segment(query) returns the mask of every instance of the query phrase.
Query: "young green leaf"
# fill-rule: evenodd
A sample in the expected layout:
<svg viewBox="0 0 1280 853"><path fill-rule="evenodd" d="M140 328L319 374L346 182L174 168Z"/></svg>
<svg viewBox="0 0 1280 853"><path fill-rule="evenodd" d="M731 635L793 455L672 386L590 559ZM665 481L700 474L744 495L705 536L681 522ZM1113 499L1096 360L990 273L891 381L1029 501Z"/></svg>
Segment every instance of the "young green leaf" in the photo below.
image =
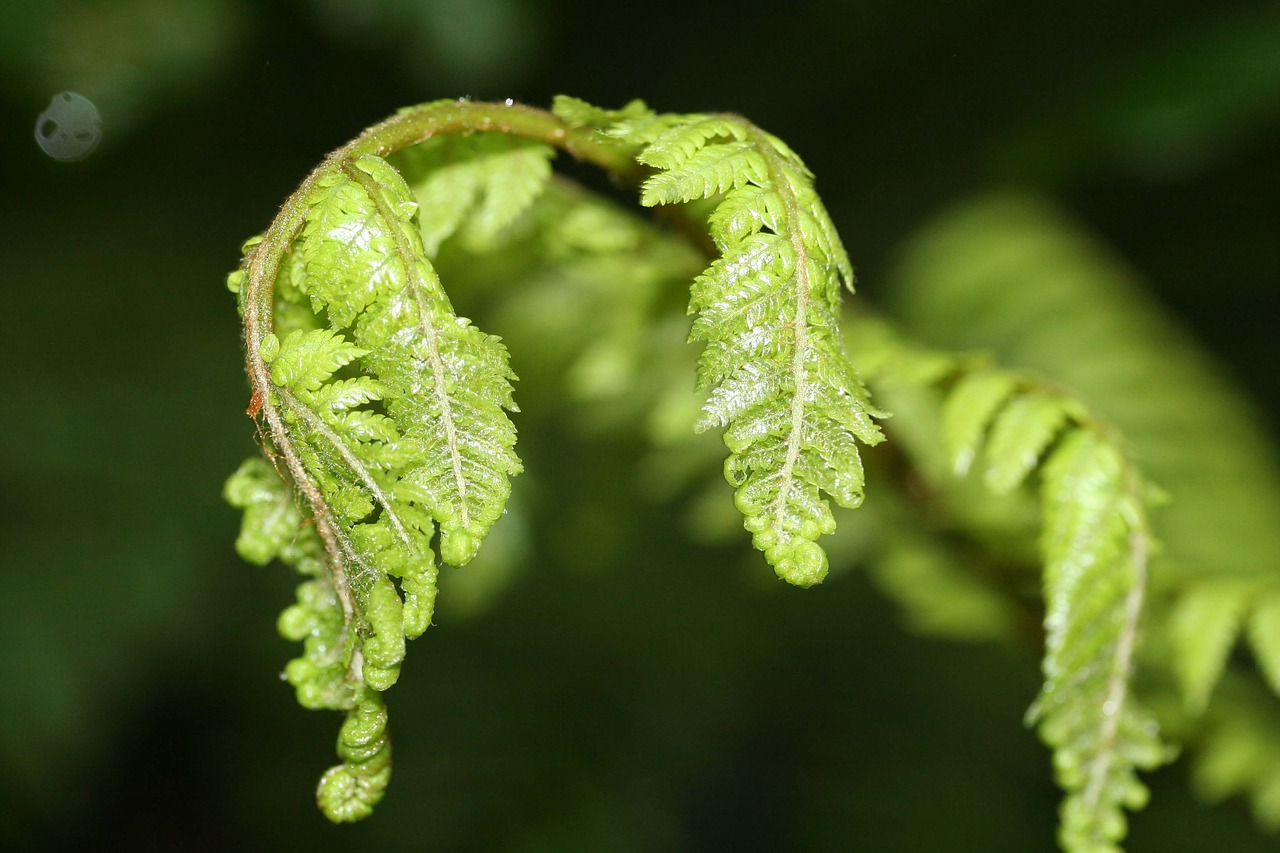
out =
<svg viewBox="0 0 1280 853"><path fill-rule="evenodd" d="M1168 752L1159 739L1155 720L1132 699L1130 684L1145 585L1148 538L1141 512L1127 483L1123 460L1115 448L1090 430L1078 429L1068 435L1047 461L1043 473L1046 649L1043 666L1046 684L1029 715L1053 750L1057 779L1068 795L1063 804L1060 840L1069 853L1117 850L1127 828L1123 810L1145 806L1148 793L1135 771L1154 768L1168 759Z"/></svg>
<svg viewBox="0 0 1280 853"><path fill-rule="evenodd" d="M947 398L942 413L943 436L954 472L960 477L967 474L981 446L992 418L1014 390L1016 383L1015 376L1005 371L979 371L966 374Z"/></svg>
<svg viewBox="0 0 1280 853"><path fill-rule="evenodd" d="M986 447L986 464L985 479L988 487L997 494L1007 493L1017 487L1037 466L1043 453L1066 423L1070 409L1069 401L1055 395L1034 393L1015 396L995 418Z"/></svg>
<svg viewBox="0 0 1280 853"><path fill-rule="evenodd" d="M838 333L839 287L852 285L852 270L804 164L781 142L735 116L669 116L665 128L651 121L643 131L616 129L620 137L646 143L637 160L658 170L644 184L641 203L650 206L710 198L719 202L710 217L711 235L721 255L693 284L689 312L698 314L689 339L706 343L699 365L699 386L712 389L698 428L722 427L730 455L725 466L726 477L737 488L736 501L756 545L783 579L804 587L821 581L827 570L827 557L815 540L836 527L827 498L846 508L860 504L864 475L856 443L876 444L882 439L865 388L848 362Z"/></svg>
<svg viewBox="0 0 1280 853"><path fill-rule="evenodd" d="M1229 653L1234 644L1252 592L1249 585L1238 582L1209 580L1190 588L1180 595L1169 617L1170 636L1175 650L1174 670L1179 680L1186 706L1194 713L1203 712L1215 687L1225 670Z"/></svg>

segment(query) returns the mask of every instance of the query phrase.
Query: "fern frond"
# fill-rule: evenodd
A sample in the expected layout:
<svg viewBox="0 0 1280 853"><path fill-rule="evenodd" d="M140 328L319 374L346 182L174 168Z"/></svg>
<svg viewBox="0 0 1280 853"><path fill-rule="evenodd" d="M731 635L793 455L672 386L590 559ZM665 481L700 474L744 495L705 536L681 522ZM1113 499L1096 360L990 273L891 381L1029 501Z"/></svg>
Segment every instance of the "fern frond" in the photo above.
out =
<svg viewBox="0 0 1280 853"><path fill-rule="evenodd" d="M515 430L504 412L515 410L506 351L499 341L456 317L426 256L412 217L417 207L400 175L379 158L363 157L319 186L295 251L306 268L301 287L336 325L352 325L361 365L376 378L386 413L399 430L399 446L379 448L378 463L387 469L387 489L374 489L378 477L361 475L350 458L343 460L370 494L384 493L374 501L397 536L405 540L412 527L430 536L429 519L440 526L442 559L456 565L465 565L500 514L510 491L509 477L522 469L514 453ZM351 278L378 283L373 291L347 287ZM360 234L361 252L350 252L347 241ZM331 256L346 251L342 264L329 263ZM397 510L406 504L406 518Z"/></svg>
<svg viewBox="0 0 1280 853"><path fill-rule="evenodd" d="M1056 776L1067 797L1062 804L1060 842L1071 853L1118 850L1126 831L1125 810L1144 807L1148 790L1135 774L1166 762L1171 754L1161 740L1155 718L1133 698L1131 683L1148 580L1148 556L1154 544L1143 507L1148 491L1119 446L1081 403L1062 393L1038 386L1033 378L1007 375L1003 382L986 370L979 381L958 382L945 411L952 413L965 400L978 404L980 415L960 424L956 438L972 432L971 424L987 418L983 479L988 489L998 495L1018 487L1033 471L1040 470L1045 645L1042 692L1027 716L1053 751ZM1011 394L993 416L982 417L993 398Z"/></svg>
<svg viewBox="0 0 1280 853"><path fill-rule="evenodd" d="M1212 606L1195 591L1220 584L1264 588L1273 580L1280 543L1280 475L1274 453L1247 402L1193 341L1139 287L1138 276L1082 228L1042 199L1006 194L971 201L921 233L888 291L899 299L906 330L941 347L992 349L1003 362L1047 375L1075 390L1122 432L1147 477L1174 497L1152 519L1162 546L1154 565L1171 589L1178 619L1218 612L1201 637L1186 636L1174 665L1187 707L1200 707L1220 673L1241 624L1249 623L1249 643L1266 673L1268 656L1258 645L1266 633L1254 629L1256 616L1229 617L1235 605ZM1200 656L1194 665L1185 655Z"/></svg>
<svg viewBox="0 0 1280 853"><path fill-rule="evenodd" d="M1256 589L1250 584L1228 579L1208 579L1181 592L1174 603L1169 618L1169 631L1174 653L1173 666L1186 707L1194 713L1204 712L1216 684L1227 666L1227 660ZM1265 674L1267 660L1259 654L1259 660ZM1265 601L1254 616L1262 612L1266 605Z"/></svg>
<svg viewBox="0 0 1280 853"><path fill-rule="evenodd" d="M544 190L551 175L550 161L556 153L550 146L495 133L481 133L463 137L452 135L435 137L397 154L397 161L419 204L418 223L427 257L435 257L442 243L457 232L471 249L493 248Z"/></svg>
<svg viewBox="0 0 1280 853"><path fill-rule="evenodd" d="M1156 767L1168 759L1153 717L1132 701L1130 683L1146 581L1149 538L1138 501L1126 483L1125 462L1115 448L1092 431L1076 430L1065 438L1044 466L1045 628L1044 688L1028 717L1039 724L1042 738L1054 748L1056 776L1069 795L1063 804L1060 838L1065 849L1074 852L1115 850L1127 830L1123 810L1144 807L1148 793L1134 771Z"/></svg>
<svg viewBox="0 0 1280 853"><path fill-rule="evenodd" d="M865 388L849 363L838 333L839 285L852 285L852 270L803 162L777 140L736 116L694 115L649 120L643 131L615 127L612 134L646 144L636 160L657 170L643 185L642 204L653 206L707 198L719 201L709 218L712 238L721 255L693 284L689 313L698 313L689 339L705 342L698 373L699 387L712 389L698 428L722 427L729 452L725 475L737 489L736 501L756 544L781 578L803 587L821 581L827 570L827 557L815 540L836 526L827 499L850 508L862 502L863 474L857 443L876 444L882 439Z"/></svg>
<svg viewBox="0 0 1280 853"><path fill-rule="evenodd" d="M1116 851L1126 829L1124 811L1145 805L1147 792L1136 771L1151 769L1169 759L1170 753L1161 740L1154 717L1134 699L1131 684L1148 581L1148 555L1155 546L1144 506L1151 491L1125 452L1113 429L1078 398L1031 375L995 368L987 360L919 350L892 335L884 325L864 322L859 335L882 352L866 359L882 373L885 385L934 386L943 399L936 407L937 434L946 450L946 463L936 466L962 478L974 472L992 495L1009 494L1035 473L1039 474L1045 642L1043 687L1027 716L1053 751L1057 779L1067 795L1062 806L1060 841L1069 853Z"/></svg>

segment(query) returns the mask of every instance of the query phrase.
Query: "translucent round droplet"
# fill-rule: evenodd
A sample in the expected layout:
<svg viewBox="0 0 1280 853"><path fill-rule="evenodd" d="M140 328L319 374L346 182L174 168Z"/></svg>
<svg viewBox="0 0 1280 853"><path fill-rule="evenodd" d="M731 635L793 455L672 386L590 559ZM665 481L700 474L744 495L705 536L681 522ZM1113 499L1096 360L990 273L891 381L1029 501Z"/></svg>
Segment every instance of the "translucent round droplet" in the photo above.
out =
<svg viewBox="0 0 1280 853"><path fill-rule="evenodd" d="M101 116L96 106L84 96L69 91L59 93L52 98L49 105L38 117L34 133L37 144L49 157L62 162L71 162L85 158L95 150L102 136Z"/></svg>

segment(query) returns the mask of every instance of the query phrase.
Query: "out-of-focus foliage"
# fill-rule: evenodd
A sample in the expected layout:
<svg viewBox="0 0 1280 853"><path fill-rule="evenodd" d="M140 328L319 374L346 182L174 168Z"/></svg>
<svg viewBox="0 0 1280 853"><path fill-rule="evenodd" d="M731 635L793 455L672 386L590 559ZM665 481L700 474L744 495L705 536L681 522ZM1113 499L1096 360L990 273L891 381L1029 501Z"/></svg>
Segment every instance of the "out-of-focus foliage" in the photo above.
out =
<svg viewBox="0 0 1280 853"><path fill-rule="evenodd" d="M1254 652L1269 675L1277 644L1270 605L1280 553L1280 469L1250 407L1235 388L1216 377L1210 360L1143 295L1132 272L1041 201L1007 196L984 199L957 211L916 238L895 281L895 299L907 328L929 341L955 347L990 349L1007 363L1051 377L1088 398L1127 439L1134 455L1157 486L1173 497L1155 512L1154 523L1163 546L1154 557L1153 584L1170 602L1168 633L1177 653L1176 674L1190 709L1204 709L1239 629L1248 623Z"/></svg>
<svg viewBox="0 0 1280 853"><path fill-rule="evenodd" d="M26 90L38 93L73 90L93 101L102 112L110 141L136 127L166 103L184 98L206 89L234 57L244 39L249 11L241 0L113 0L107 3L84 0L16 0L6 5L4 25L0 27L0 72Z"/></svg>
<svg viewBox="0 0 1280 853"><path fill-rule="evenodd" d="M428 824L440 849L846 849L852 836L874 849L1041 850L1052 833L1057 800L1039 743L1018 725L1036 686L1037 614L1011 603L1036 596L1034 578L997 569L1034 558L1034 538L984 533L927 503L929 526L919 528L922 482L878 490L829 537L833 571L822 589L802 593L764 584L723 485L712 482L719 442L681 438L699 403L680 378L693 369L674 261L646 264L649 287L612 294L609 270L634 266L633 253L579 257L569 239L553 263L531 266L507 302L472 281L495 281L458 247L438 259L460 311L544 362L513 355L528 468L509 513L465 572L443 571L437 634L409 665L396 702L419 732L397 738L397 782L376 819L335 837L306 793L334 740L329 720L300 718L288 687L267 688L289 646L263 629L292 594L285 573L247 568L227 551L237 529L216 488L253 440L222 279L235 250L324 151L399 104L462 94L543 102L562 89L612 104L638 93L669 109L729 106L782 131L822 178L818 187L858 265L861 293L887 298L889 258L943 208L998 183L1031 184L1077 215L1225 360L1275 429L1274 289L1280 269L1277 134L1270 3L884 4L739 4L736 30L768 45L768 74L745 62L741 41L707 38L725 23L715 5L657 9L624 23L600 4L527 2L499 22L527 44L497 61L481 27L414 35L404 16L360 29L300 1L239 5L231 30L187 14L179 37L143 40L150 51L184 43L183 58L213 57L198 75L143 62L146 102L126 131L103 102L105 144L82 164L52 164L32 142L32 125L53 92L92 85L44 72L43 22L74 9L143 10L128 32L148 32L147 3L18 3L0 21L0 147L9 166L0 187L0 281L18 311L2 339L10 393L0 411L0 674L0 755L8 847L278 848L281 836L322 850L404 845ZM1152 803L1133 817L1128 850L1273 850L1235 799L1211 809L1188 795L1185 774L1215 799L1248 794L1267 817L1266 757L1277 705L1237 646L1203 723L1187 722L1186 702L1207 694L1218 655L1142 687L1170 736L1187 744L1187 761L1151 775ZM1169 629L1216 636L1266 632L1268 609L1238 598L1228 579L1191 597ZM1034 506L956 500L1000 529L1030 530ZM885 605L868 574L932 601L931 609ZM614 218L583 213L581 232L648 241ZM962 646L897 631L900 622L1004 643ZM1140 117L1145 85L1168 92L1157 133ZM890 446L868 458L871 482L894 481ZM898 442L905 442L906 409L883 400ZM609 330L593 339L573 335L585 316ZM1144 662L1167 640L1151 629L1139 650ZM417 37L448 49L405 48Z"/></svg>

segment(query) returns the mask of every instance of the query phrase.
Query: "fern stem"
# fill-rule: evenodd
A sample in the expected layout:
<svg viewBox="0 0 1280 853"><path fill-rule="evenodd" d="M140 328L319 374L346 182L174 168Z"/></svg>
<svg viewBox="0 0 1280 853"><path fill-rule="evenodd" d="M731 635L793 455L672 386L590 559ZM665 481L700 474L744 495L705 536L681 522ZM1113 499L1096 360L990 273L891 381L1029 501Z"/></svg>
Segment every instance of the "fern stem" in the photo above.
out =
<svg viewBox="0 0 1280 853"><path fill-rule="evenodd" d="M1090 763L1088 783L1083 793L1083 801L1087 809L1092 812L1098 808L1111 765L1115 758L1115 749L1129 688L1147 580L1149 543L1145 525L1140 525L1129 536L1129 548L1134 570L1134 577L1125 597L1123 624L1116 642L1112 671L1108 681L1102 712L1102 723L1097 750Z"/></svg>
<svg viewBox="0 0 1280 853"><path fill-rule="evenodd" d="M285 460L295 486L306 498L313 511L312 519L326 552L330 558L330 577L343 611L344 625L349 628L355 618L356 608L352 595L343 558L347 551L343 546L342 537L327 508L323 495L308 474L285 428L278 408L270 402L270 392L263 392L260 415L267 420L271 435L271 443ZM264 387L270 387L270 381L260 355L257 359ZM249 361L249 375L256 388L258 380L253 370L253 357Z"/></svg>

